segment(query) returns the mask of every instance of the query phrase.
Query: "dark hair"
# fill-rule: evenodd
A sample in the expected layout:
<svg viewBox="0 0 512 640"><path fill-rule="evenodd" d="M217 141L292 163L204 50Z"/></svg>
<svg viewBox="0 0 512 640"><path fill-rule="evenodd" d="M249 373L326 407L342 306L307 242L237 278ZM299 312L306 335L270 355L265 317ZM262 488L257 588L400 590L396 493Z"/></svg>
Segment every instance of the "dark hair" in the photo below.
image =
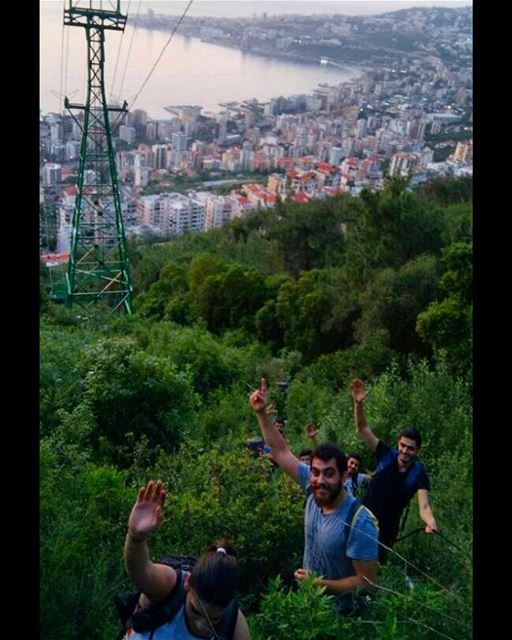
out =
<svg viewBox="0 0 512 640"><path fill-rule="evenodd" d="M336 464L339 472L342 474L347 470L347 457L335 443L326 442L321 444L312 451L312 458L318 458L325 462L332 458L336 459Z"/></svg>
<svg viewBox="0 0 512 640"><path fill-rule="evenodd" d="M298 457L301 458L299 457L310 455L312 454L312 450L308 448L301 450Z"/></svg>
<svg viewBox="0 0 512 640"><path fill-rule="evenodd" d="M410 427L402 430L398 435L398 439L404 437L415 441L418 449L421 447L422 441L421 434L416 428Z"/></svg>
<svg viewBox="0 0 512 640"><path fill-rule="evenodd" d="M349 458L351 458L356 459L361 465L362 459L359 453L348 453L347 456L347 462Z"/></svg>
<svg viewBox="0 0 512 640"><path fill-rule="evenodd" d="M233 599L238 586L239 578L239 572L236 552L229 540L222 538L208 547L205 553L199 557L190 575L190 585L202 600L211 605L222 607L226 607ZM226 553L217 550L220 548L224 549Z"/></svg>

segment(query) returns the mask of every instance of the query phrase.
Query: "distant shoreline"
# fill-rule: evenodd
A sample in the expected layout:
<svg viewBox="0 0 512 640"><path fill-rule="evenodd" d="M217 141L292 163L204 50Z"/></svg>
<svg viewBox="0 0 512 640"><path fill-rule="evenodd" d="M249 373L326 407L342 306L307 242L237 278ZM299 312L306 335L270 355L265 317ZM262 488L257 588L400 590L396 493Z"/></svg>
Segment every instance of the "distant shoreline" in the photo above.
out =
<svg viewBox="0 0 512 640"><path fill-rule="evenodd" d="M272 52L268 52L252 49L242 47L232 43L219 42L212 39L189 35L182 35L180 37L194 39L200 42L228 49L241 51L243 53L260 57L282 60L310 66L321 66L320 60L316 61L296 54ZM350 73L353 77L338 82L336 86L352 82L363 81L371 70L371 67L367 65L356 66L344 65L336 62L334 66L338 67L342 73ZM156 31L167 34L167 30L156 27L152 28L145 26L139 28L149 31ZM320 81L315 88L311 90L311 96L320 85ZM222 106L219 102L215 106ZM205 105L198 105L204 109ZM280 97L276 95L271 97L275 98ZM212 110L210 106L207 111ZM161 120L161 117L156 118Z"/></svg>
<svg viewBox="0 0 512 640"><path fill-rule="evenodd" d="M200 42L229 49L237 50L247 54L280 60L284 60L287 62L295 62L299 64L305 64L311 66L320 66L320 59L313 59L305 57L295 53L277 52L276 51L268 52L257 49L248 48L232 43L228 43L209 38L203 38L196 36L180 34L183 38L195 39ZM371 68L366 65L361 65L353 66L336 62L337 67L346 72L357 71L361 70L364 74ZM168 34L168 30L163 28L155 27L142 26L139 28L149 31L156 31Z"/></svg>

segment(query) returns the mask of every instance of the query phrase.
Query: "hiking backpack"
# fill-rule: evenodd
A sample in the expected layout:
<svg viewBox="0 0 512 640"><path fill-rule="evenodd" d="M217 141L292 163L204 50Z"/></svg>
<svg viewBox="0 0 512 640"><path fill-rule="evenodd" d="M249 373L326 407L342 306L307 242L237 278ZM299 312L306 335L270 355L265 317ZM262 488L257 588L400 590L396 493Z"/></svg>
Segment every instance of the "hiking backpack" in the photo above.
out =
<svg viewBox="0 0 512 640"><path fill-rule="evenodd" d="M191 556L179 556L169 555L161 558L158 564L165 564L175 569L177 576L176 584L170 592L163 600L156 602L151 602L145 606L137 609L141 591L133 591L116 595L114 601L123 627L117 640L124 638L127 630L131 628L138 633L151 632L149 638L151 640L156 629L161 626L173 620L185 602L186 596L183 577L183 571L191 572L197 559ZM233 600L226 610L221 622L215 627L215 635L227 640L232 640L237 619L239 606L237 601Z"/></svg>

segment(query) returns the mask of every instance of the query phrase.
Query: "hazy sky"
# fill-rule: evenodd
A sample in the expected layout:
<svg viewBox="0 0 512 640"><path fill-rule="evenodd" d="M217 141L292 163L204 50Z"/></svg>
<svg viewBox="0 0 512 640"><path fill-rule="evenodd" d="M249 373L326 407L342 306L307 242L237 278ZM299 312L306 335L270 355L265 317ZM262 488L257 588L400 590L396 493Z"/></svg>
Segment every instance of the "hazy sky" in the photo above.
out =
<svg viewBox="0 0 512 640"><path fill-rule="evenodd" d="M295 0L219 0L195 0L187 13L192 16L220 14L227 17L250 16L254 13L259 15L264 11L269 14L288 13L298 13L302 14L317 13L344 13L349 15L382 13L417 6L441 6L445 7L472 6L472 0ZM181 14L188 4L188 0L130 0L121 0L121 8L125 11L129 3L131 12L137 12L139 3L141 11L145 12L149 7L156 12ZM50 8L62 11L63 5L68 4L69 0L41 0L42 10ZM104 8L116 7L114 0L93 0L95 6L102 4ZM73 0L74 4L85 6L89 5L89 0Z"/></svg>
<svg viewBox="0 0 512 640"><path fill-rule="evenodd" d="M243 84L249 74L256 82L261 65L258 59L233 50L194 41L180 42L179 33L171 46L165 49L165 55L158 64L152 79L140 98L152 115L159 114L164 105L172 103L176 98L171 97L165 83L173 82L173 95L190 103L194 100L210 109L219 102L234 99L244 99L251 95L251 88ZM69 0L41 0L40 8L40 101L43 111L59 110L63 94L77 101L83 100L86 84L86 50L84 34L75 29L65 28L63 24L63 8L69 6ZM136 28L136 14L145 14L149 8L159 13L182 15L189 0L121 0L121 10L129 15L126 33L109 32L106 44L106 80L110 93L128 99L137 92L149 70L163 50L168 35ZM344 14L349 15L382 13L417 6L471 6L471 0L261 0L195 0L188 11L189 16L228 18L283 14ZM334 70L323 68L318 71L318 79L309 81L307 87L295 81L292 87L283 80L283 86L267 87L269 97L286 90L290 94L310 91L319 82L340 83L344 78L325 77ZM280 69L284 62L266 60L267 67L272 64L277 67L271 76L275 80L282 77L296 77L297 71ZM201 78L195 77L189 57L193 54L201 57L194 62L194 69L210 65ZM138 53L137 63L128 58L134 36ZM204 89L204 96L188 95L196 84ZM262 99L268 97L259 84L253 91ZM116 3L109 0L101 0L102 8L115 8ZM239 92L226 86L228 70L229 80L239 85ZM73 0L74 5L85 7L90 5L89 0ZM225 95L217 95L220 82L225 86ZM309 67L300 71L305 83ZM222 68L222 79L211 69ZM100 7L100 0L93 0L93 7ZM190 50L180 50L186 43Z"/></svg>

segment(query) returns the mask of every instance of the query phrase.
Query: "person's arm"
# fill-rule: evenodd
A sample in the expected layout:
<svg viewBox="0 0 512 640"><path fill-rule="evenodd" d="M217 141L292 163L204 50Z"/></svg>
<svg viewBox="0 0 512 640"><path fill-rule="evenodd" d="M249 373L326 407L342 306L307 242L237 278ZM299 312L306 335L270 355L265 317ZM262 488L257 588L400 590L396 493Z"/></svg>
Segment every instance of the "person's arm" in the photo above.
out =
<svg viewBox="0 0 512 640"><path fill-rule="evenodd" d="M417 493L418 499L419 509L419 513L421 518L425 524L425 533L433 533L437 531L437 526L429 500L429 493L427 489L418 489Z"/></svg>
<svg viewBox="0 0 512 640"><path fill-rule="evenodd" d="M308 423L305 428L306 428L306 433L308 437L311 441L312 447L314 449L318 446L317 435L318 437L319 426L318 428L312 423Z"/></svg>
<svg viewBox="0 0 512 640"><path fill-rule="evenodd" d="M334 595L353 592L358 592L362 590L369 591L373 590L377 580L378 564L377 560L366 561L358 560L352 560L356 575L334 580L319 578L315 581L317 585L326 587L326 593ZM310 572L304 569L298 569L293 576L298 580L301 581L308 577Z"/></svg>
<svg viewBox="0 0 512 640"><path fill-rule="evenodd" d="M124 558L126 570L133 583L151 600L158 600L164 598L172 589L176 583L177 575L173 568L166 565L156 564L151 561L148 547L146 541L150 534L158 529L162 521L162 512L165 500L166 494L160 479L156 484L152 480L140 490L135 504L131 512L128 523L128 531L125 542L124 551Z"/></svg>
<svg viewBox="0 0 512 640"><path fill-rule="evenodd" d="M234 632L233 640L251 640L250 631L246 619L242 612L239 610Z"/></svg>
<svg viewBox="0 0 512 640"><path fill-rule="evenodd" d="M371 451L375 451L377 447L379 440L371 430L368 425L364 410L364 401L368 393L368 392L364 390L364 384L360 379L356 379L351 382L350 388L354 404L354 413L357 431L363 439Z"/></svg>
<svg viewBox="0 0 512 640"><path fill-rule="evenodd" d="M250 401L257 418L263 438L267 444L271 447L271 454L274 461L289 475L298 482L299 472L299 461L290 450L286 441L272 421L271 417L266 412L267 398L266 383L265 378L262 378L258 389L250 394Z"/></svg>

